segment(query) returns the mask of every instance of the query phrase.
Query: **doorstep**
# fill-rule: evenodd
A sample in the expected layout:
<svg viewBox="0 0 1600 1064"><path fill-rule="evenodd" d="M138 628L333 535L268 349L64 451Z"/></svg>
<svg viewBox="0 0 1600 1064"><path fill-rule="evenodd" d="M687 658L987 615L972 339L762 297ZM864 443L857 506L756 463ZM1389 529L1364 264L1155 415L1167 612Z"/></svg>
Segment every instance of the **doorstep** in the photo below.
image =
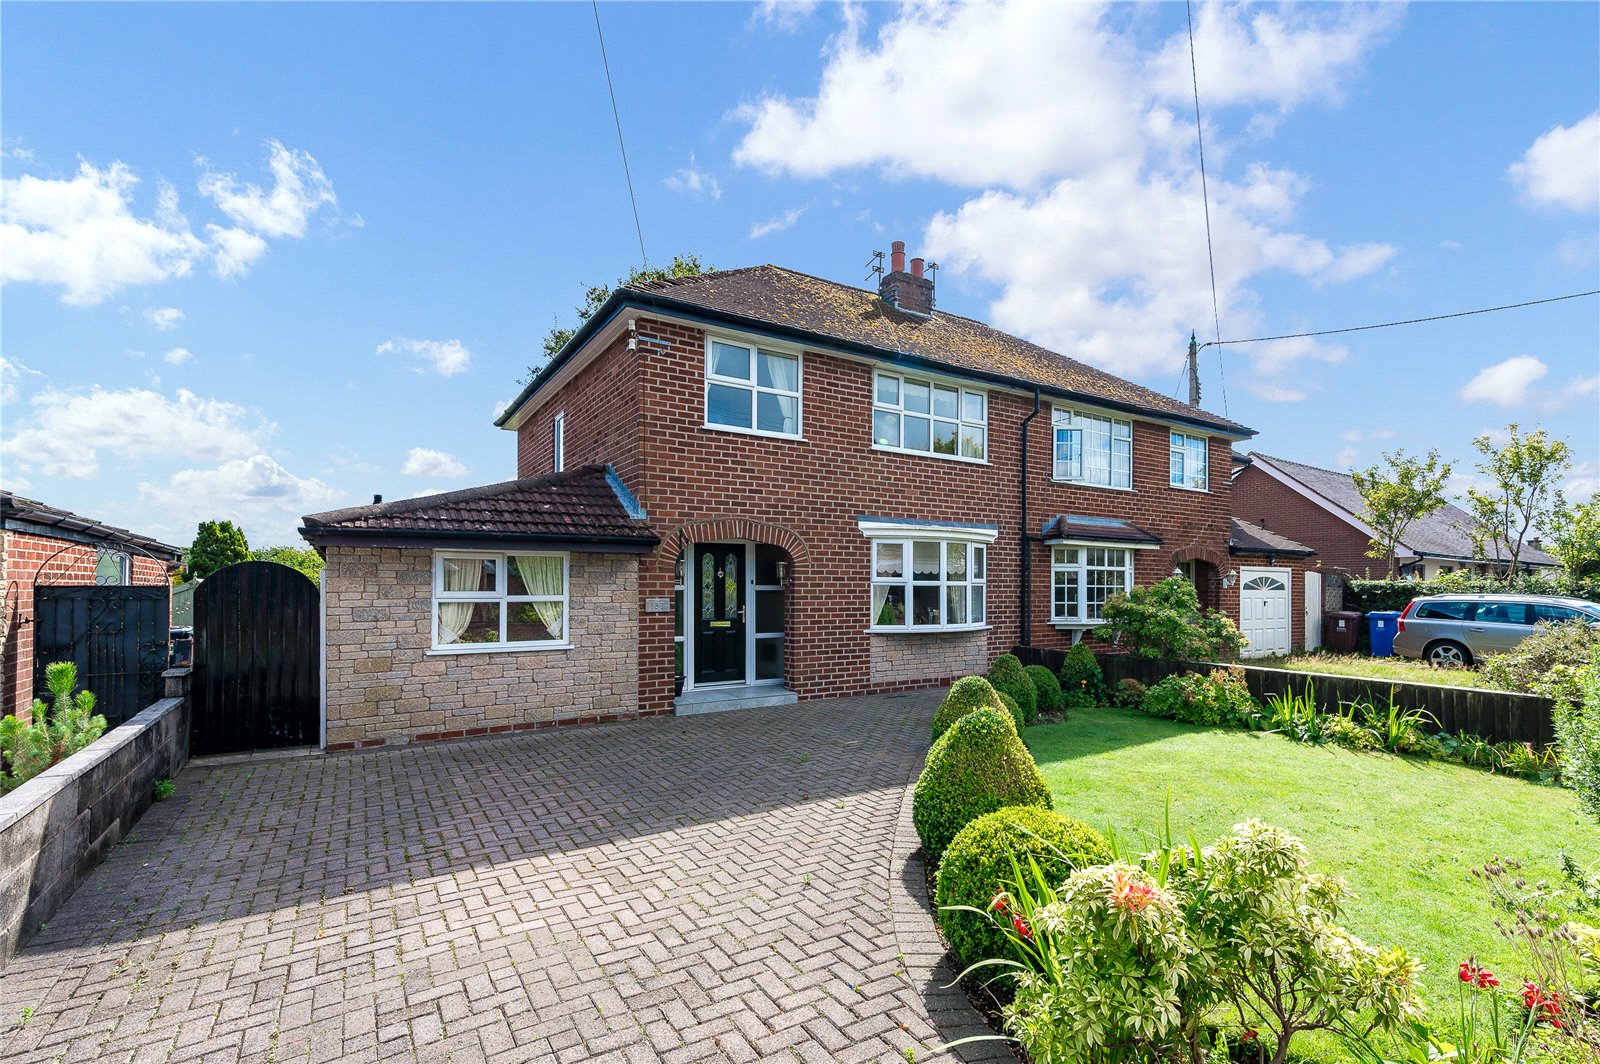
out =
<svg viewBox="0 0 1600 1064"><path fill-rule="evenodd" d="M688 715L794 704L799 700L796 693L784 687L767 685L763 686L742 686L707 688L689 691L675 699L676 715Z"/></svg>

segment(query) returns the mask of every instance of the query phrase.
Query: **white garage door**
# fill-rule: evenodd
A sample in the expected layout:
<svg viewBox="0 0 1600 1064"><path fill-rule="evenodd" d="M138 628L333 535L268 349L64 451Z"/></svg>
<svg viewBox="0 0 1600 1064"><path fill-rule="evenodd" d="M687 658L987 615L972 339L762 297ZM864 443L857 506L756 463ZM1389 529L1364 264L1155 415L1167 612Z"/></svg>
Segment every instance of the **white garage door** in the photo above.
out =
<svg viewBox="0 0 1600 1064"><path fill-rule="evenodd" d="M1242 567L1240 571L1241 604L1241 630L1249 641L1242 655L1248 657L1288 653L1290 648L1290 588L1291 574L1288 569Z"/></svg>

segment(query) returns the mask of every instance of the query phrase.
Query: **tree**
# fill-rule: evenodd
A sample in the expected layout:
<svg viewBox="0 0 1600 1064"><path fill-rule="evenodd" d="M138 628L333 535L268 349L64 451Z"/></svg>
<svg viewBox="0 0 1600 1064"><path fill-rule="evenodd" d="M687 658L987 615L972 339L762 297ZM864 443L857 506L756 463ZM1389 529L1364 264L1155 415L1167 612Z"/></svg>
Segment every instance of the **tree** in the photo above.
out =
<svg viewBox="0 0 1600 1064"><path fill-rule="evenodd" d="M320 587L320 578L324 565L324 559L313 549L288 546L275 546L251 552L253 560L276 563L296 569Z"/></svg>
<svg viewBox="0 0 1600 1064"><path fill-rule="evenodd" d="M554 324L542 344L546 364L560 352L576 333L578 327L595 315L611 295L614 288L638 283L696 276L715 269L701 263L697 255L675 255L670 265L664 268L650 267L635 267L614 285L592 285L587 287L583 302L577 309L578 325L568 327ZM530 366L522 384L532 380L543 367Z"/></svg>
<svg viewBox="0 0 1600 1064"><path fill-rule="evenodd" d="M1552 513L1547 526L1549 534L1548 551L1558 559L1571 578L1582 578L1600 574L1600 495L1588 501L1556 508Z"/></svg>
<svg viewBox="0 0 1600 1064"><path fill-rule="evenodd" d="M1474 439L1474 447L1482 456L1476 466L1489 486L1483 489L1471 488L1467 492L1473 524L1472 533L1476 557L1486 561L1503 562L1508 566L1502 576L1509 580L1517 574L1524 543L1532 531L1550 524L1552 516L1566 507L1557 483L1571 464L1570 449L1564 441L1551 438L1542 428L1523 435L1516 423L1508 426L1506 443L1497 447L1487 433Z"/></svg>
<svg viewBox="0 0 1600 1064"><path fill-rule="evenodd" d="M251 554L244 533L228 520L199 522L196 536L185 558L187 574L191 580L201 580L227 565L251 560Z"/></svg>
<svg viewBox="0 0 1600 1064"><path fill-rule="evenodd" d="M1396 550L1407 528L1413 523L1437 511L1445 505L1444 486L1451 473L1451 465L1441 462L1437 450L1430 450L1425 460L1409 456L1401 450L1382 455L1388 469L1375 465L1364 471L1351 471L1352 479L1364 502L1363 518L1374 530L1366 555L1376 560L1388 559L1388 579L1396 577Z"/></svg>

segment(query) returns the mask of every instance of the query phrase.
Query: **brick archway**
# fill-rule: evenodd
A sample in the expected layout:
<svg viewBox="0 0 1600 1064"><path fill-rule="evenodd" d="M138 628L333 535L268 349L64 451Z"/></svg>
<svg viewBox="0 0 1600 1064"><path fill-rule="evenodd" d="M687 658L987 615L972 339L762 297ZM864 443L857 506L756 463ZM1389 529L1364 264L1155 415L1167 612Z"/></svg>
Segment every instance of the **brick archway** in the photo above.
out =
<svg viewBox="0 0 1600 1064"><path fill-rule="evenodd" d="M1228 569L1228 555L1223 551L1214 548L1196 547L1188 547L1174 551L1170 558L1169 569L1177 566L1181 563L1189 561L1200 561L1208 563L1214 567L1220 572Z"/></svg>
<svg viewBox="0 0 1600 1064"><path fill-rule="evenodd" d="M667 556L673 558L689 549L694 543L739 540L779 547L787 553L796 567L804 565L809 559L809 549L797 534L781 526L742 518L725 518L685 524L669 532L662 540Z"/></svg>

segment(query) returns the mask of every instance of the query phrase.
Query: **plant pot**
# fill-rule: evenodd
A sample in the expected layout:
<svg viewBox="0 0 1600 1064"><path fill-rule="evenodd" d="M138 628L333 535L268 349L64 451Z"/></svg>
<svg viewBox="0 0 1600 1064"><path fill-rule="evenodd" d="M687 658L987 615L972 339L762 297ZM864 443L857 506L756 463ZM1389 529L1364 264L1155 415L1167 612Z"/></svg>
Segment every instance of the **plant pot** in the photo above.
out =
<svg viewBox="0 0 1600 1064"><path fill-rule="evenodd" d="M675 675L675 697L682 695L686 679L684 675Z"/></svg>

